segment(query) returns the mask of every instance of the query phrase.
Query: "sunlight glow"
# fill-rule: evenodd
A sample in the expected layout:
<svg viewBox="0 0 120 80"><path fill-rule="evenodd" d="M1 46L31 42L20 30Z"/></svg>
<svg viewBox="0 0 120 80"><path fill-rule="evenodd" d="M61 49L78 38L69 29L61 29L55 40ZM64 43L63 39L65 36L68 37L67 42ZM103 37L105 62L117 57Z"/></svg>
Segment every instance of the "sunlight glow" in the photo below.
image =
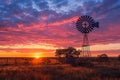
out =
<svg viewBox="0 0 120 80"><path fill-rule="evenodd" d="M34 57L37 59L39 59L41 57L37 55L37 56Z"/></svg>

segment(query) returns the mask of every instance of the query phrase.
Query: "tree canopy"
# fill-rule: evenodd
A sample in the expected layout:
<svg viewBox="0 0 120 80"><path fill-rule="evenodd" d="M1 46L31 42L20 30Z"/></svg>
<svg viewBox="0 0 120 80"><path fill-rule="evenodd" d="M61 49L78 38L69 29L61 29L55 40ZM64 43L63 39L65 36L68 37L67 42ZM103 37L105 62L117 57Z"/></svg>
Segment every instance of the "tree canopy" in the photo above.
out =
<svg viewBox="0 0 120 80"><path fill-rule="evenodd" d="M55 51L56 56L61 57L62 55L66 57L79 57L79 56L81 52L81 50L76 50L76 49L72 47L69 47L65 49L56 49L56 53Z"/></svg>

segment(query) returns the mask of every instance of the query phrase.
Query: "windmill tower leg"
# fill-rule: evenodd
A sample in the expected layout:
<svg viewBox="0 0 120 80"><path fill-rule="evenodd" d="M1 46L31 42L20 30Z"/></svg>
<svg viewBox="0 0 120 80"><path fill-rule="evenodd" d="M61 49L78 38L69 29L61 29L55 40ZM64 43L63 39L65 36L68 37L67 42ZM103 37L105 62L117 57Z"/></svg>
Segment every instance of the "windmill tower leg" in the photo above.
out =
<svg viewBox="0 0 120 80"><path fill-rule="evenodd" d="M83 43L82 48L82 52L81 56L84 57L90 57L91 55L90 50L90 46L88 40L88 34L86 32L83 37Z"/></svg>

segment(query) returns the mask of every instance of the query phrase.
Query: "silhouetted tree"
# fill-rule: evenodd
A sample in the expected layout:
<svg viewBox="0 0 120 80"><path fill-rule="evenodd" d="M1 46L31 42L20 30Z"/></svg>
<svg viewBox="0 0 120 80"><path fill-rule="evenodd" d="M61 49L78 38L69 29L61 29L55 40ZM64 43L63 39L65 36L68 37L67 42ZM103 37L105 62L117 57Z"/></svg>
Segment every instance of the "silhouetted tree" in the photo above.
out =
<svg viewBox="0 0 120 80"><path fill-rule="evenodd" d="M79 57L79 56L82 51L80 50L76 51L73 52L75 57Z"/></svg>
<svg viewBox="0 0 120 80"><path fill-rule="evenodd" d="M67 49L56 49L55 56L60 57L66 53Z"/></svg>
<svg viewBox="0 0 120 80"><path fill-rule="evenodd" d="M98 55L99 60L102 61L108 61L109 59L107 55L108 54L100 54L102 55Z"/></svg>
<svg viewBox="0 0 120 80"><path fill-rule="evenodd" d="M57 57L58 55L59 59L62 55L65 57L66 61L66 63L69 63L74 65L76 61L76 58L79 57L79 56L81 52L80 50L77 51L76 49L72 47L68 47L67 49L57 49L55 53Z"/></svg>
<svg viewBox="0 0 120 80"><path fill-rule="evenodd" d="M78 50L78 52L75 48L71 47L66 48L68 49L56 49L56 53L55 51L56 56L61 57L62 55L66 57L71 57L69 56L75 57L79 57L79 56L81 52L81 50Z"/></svg>

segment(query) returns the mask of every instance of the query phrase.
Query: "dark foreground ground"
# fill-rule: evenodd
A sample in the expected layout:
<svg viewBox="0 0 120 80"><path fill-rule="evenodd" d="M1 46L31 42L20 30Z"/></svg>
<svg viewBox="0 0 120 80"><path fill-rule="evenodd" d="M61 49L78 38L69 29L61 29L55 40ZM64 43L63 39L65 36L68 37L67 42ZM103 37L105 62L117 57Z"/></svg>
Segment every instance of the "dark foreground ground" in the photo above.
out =
<svg viewBox="0 0 120 80"><path fill-rule="evenodd" d="M68 64L63 63L65 62L60 62L55 58L42 58L38 59L30 58L0 58L0 80L120 80L120 60L119 60L116 58L109 58L109 60L100 60L95 58L87 59L80 59L81 61L84 60L84 61L86 60L92 63L94 65L92 66L87 66L86 62L84 66L82 65L74 67Z"/></svg>

